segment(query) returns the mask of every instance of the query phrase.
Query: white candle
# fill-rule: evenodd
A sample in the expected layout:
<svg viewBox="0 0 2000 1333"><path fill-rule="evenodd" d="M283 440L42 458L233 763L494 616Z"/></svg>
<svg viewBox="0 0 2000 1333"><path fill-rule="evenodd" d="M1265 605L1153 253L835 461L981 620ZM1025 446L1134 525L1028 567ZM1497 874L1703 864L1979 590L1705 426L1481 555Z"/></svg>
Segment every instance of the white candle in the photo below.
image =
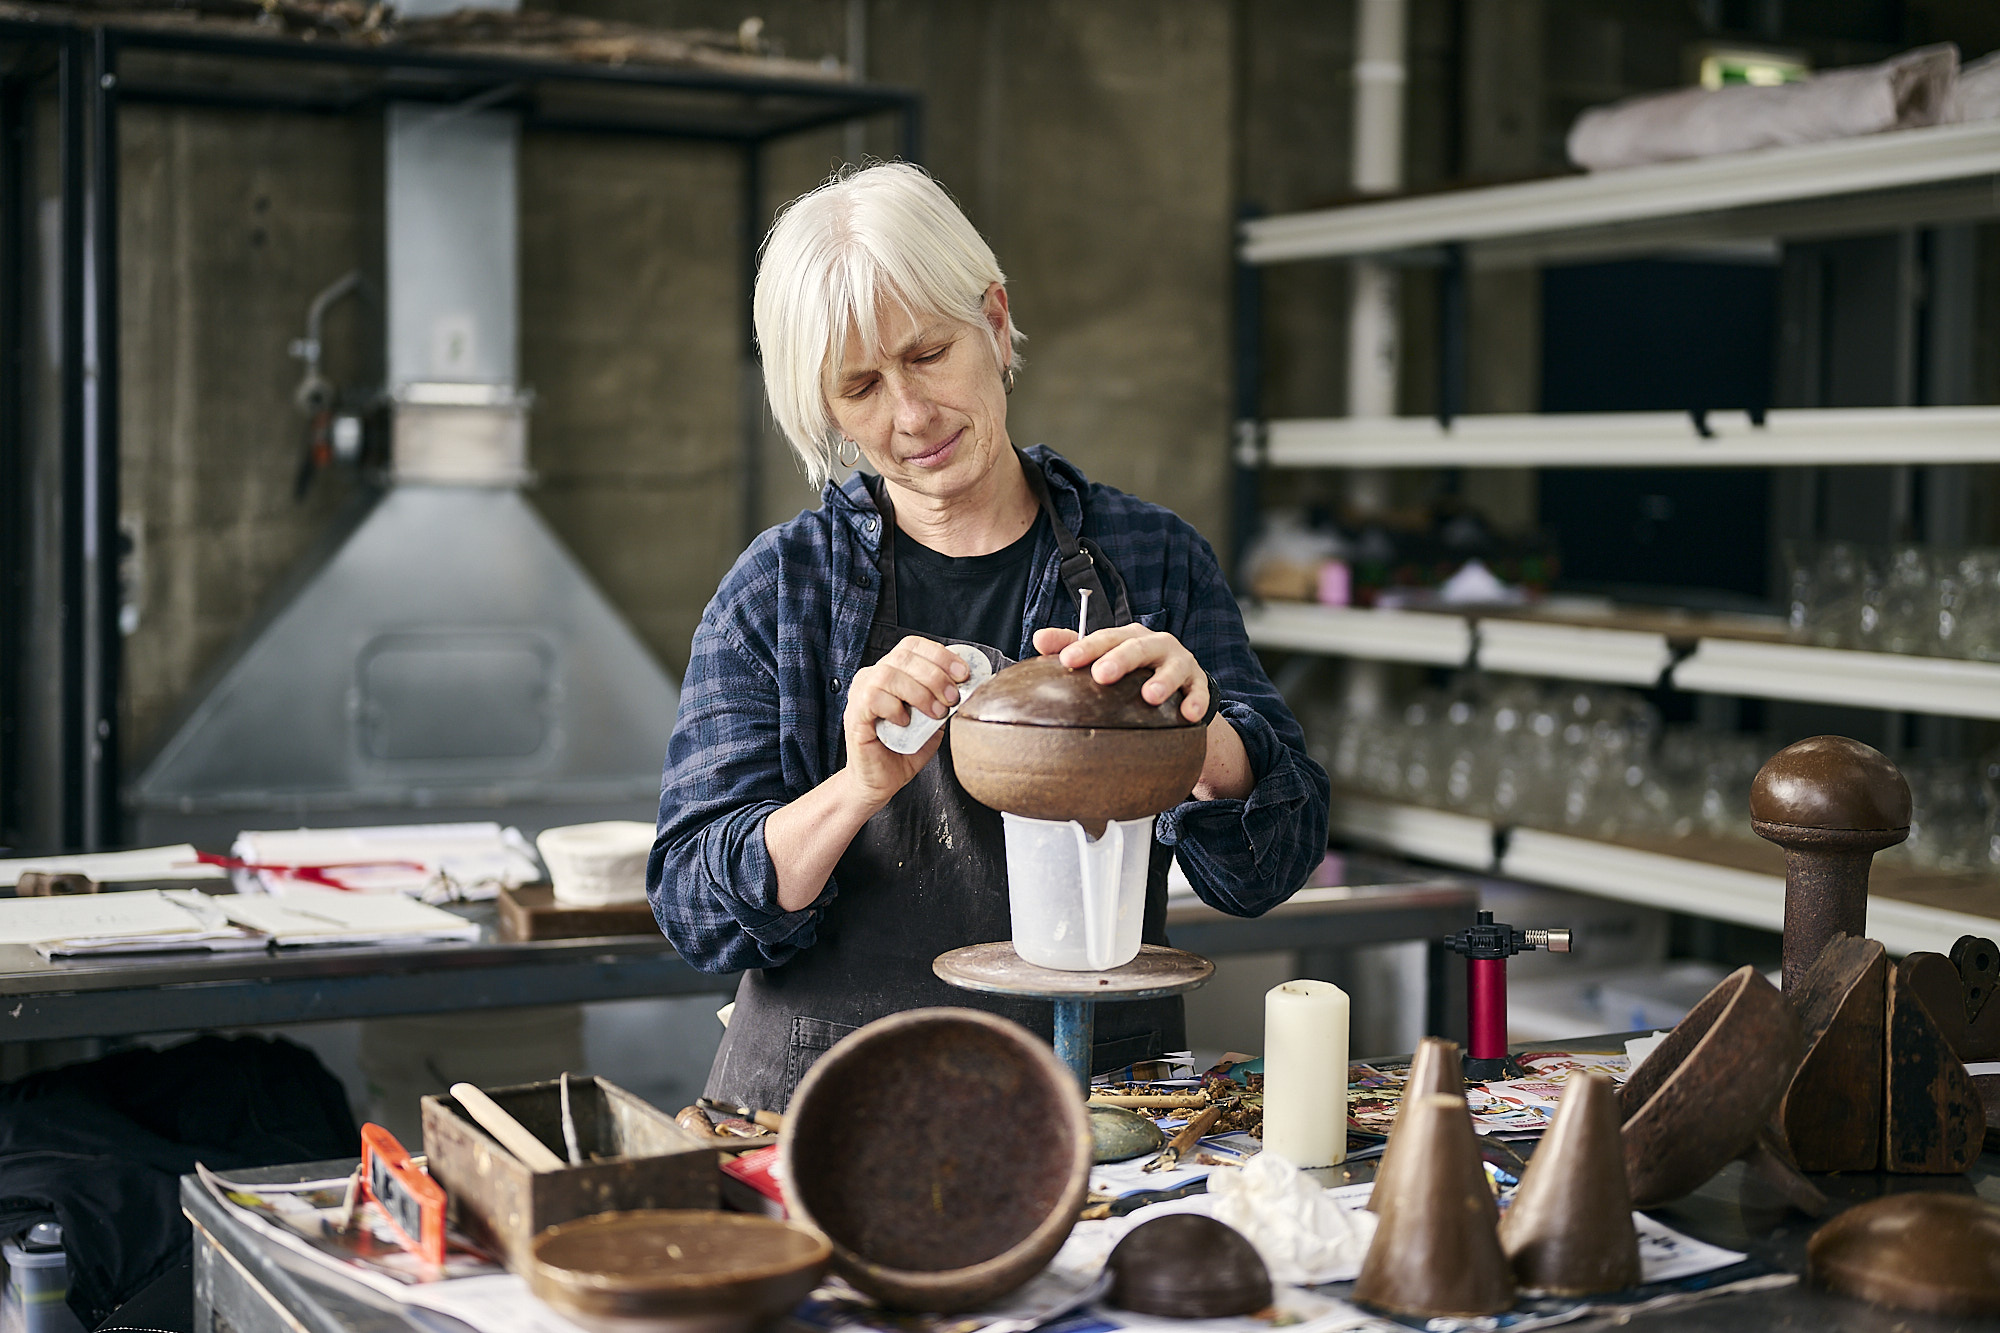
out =
<svg viewBox="0 0 2000 1333"><path fill-rule="evenodd" d="M1303 1169L1342 1163L1346 1157L1349 1012L1349 997L1337 986L1319 980L1295 980L1279 985L1267 993L1264 1045L1263 1148Z"/></svg>

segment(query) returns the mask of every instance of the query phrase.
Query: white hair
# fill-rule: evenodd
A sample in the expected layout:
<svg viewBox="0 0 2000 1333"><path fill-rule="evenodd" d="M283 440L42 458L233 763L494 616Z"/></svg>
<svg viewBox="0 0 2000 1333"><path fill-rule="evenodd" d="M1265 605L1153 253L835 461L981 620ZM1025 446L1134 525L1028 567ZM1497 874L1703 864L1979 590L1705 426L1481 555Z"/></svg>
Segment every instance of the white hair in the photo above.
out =
<svg viewBox="0 0 2000 1333"><path fill-rule="evenodd" d="M817 488L834 474L841 436L825 396L826 374L843 361L850 327L868 347L878 342L878 314L884 302L894 301L918 324L943 317L992 335L982 307L987 289L1006 280L992 251L943 188L921 169L908 163L882 163L859 168L847 167L785 208L763 244L752 308L771 412ZM1008 331L1013 345L1024 338L1009 320Z"/></svg>

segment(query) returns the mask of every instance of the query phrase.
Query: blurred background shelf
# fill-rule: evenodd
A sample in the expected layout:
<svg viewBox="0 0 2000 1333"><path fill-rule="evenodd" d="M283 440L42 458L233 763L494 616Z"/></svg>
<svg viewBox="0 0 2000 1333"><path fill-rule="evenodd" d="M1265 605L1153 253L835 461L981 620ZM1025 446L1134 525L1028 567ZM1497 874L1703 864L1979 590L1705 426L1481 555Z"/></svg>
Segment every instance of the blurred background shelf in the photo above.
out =
<svg viewBox="0 0 2000 1333"><path fill-rule="evenodd" d="M1484 818L1340 793L1335 794L1332 820L1335 831L1349 840L1405 855L1534 883L1775 932L1783 928L1783 853L1766 843L1698 835L1613 842L1523 827L1501 830ZM1919 871L1878 856L1873 875L1867 930L1895 955L1924 950L1943 952L1962 934L1992 936L2000 931L2000 882L1988 877Z"/></svg>
<svg viewBox="0 0 2000 1333"><path fill-rule="evenodd" d="M1713 236L1698 220L1710 215L1811 200L1826 225L1846 228L1889 225L1879 194L1989 176L2000 171L2000 125L1988 123L1937 127L1655 165L1362 203L1248 221L1241 225L1241 257L1250 264L1387 254L1453 242L1481 241L1669 221L1682 224L1675 230L1649 227L1642 237L1648 247ZM1905 222L1938 217L1940 201L1922 196L1909 200ZM1749 224L1762 235L1784 227L1780 220L1759 217ZM1841 218L1842 206L1852 204L1861 217Z"/></svg>
<svg viewBox="0 0 2000 1333"><path fill-rule="evenodd" d="M1756 420L1744 411L1579 413L1465 415L1448 422L1419 417L1275 419L1239 428L1238 463L1286 468L1738 467L2000 463L2000 407L1859 408L1774 409Z"/></svg>
<svg viewBox="0 0 2000 1333"><path fill-rule="evenodd" d="M1692 692L1875 708L1890 700L1900 710L1949 717L2000 719L2000 663L1830 648L1783 641L1775 620L1743 616L1714 618L1649 611L1590 613L1448 613L1368 610L1268 603L1244 608L1246 624L1254 647L1432 665L1482 668L1490 671L1650 687L1661 683ZM1675 661L1678 644L1693 650Z"/></svg>

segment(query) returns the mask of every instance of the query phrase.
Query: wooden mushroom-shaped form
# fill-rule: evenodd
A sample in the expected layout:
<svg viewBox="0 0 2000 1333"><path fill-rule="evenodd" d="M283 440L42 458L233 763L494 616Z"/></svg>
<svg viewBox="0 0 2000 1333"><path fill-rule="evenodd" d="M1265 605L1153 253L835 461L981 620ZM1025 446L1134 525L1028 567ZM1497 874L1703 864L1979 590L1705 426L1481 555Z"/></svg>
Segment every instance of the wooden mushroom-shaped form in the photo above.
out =
<svg viewBox="0 0 2000 1333"><path fill-rule="evenodd" d="M1439 1037L1425 1037L1419 1041L1402 1094L1404 1103L1423 1095L1452 1095L1464 1099L1460 1046L1456 1043ZM1403 1122L1400 1118L1393 1126L1377 1168L1373 1187L1366 1205L1367 1209L1379 1211L1379 1203L1395 1191L1394 1178L1400 1154L1399 1135Z"/></svg>
<svg viewBox="0 0 2000 1333"><path fill-rule="evenodd" d="M1088 827L1154 815L1185 800L1199 778L1206 755L1206 728L1183 717L1179 691L1157 706L1140 696L1151 671L1132 672L1111 685L1098 684L1088 669L1069 670L1053 655L1023 661L998 672L966 700L951 721L951 753L956 775L969 794L989 807L1034 819L1082 822Z"/></svg>
<svg viewBox="0 0 2000 1333"><path fill-rule="evenodd" d="M1512 1308L1516 1286L1499 1241L1497 1208L1483 1170L1471 1120L1463 1095L1432 1094L1404 1100L1396 1131L1404 1137L1403 1166L1397 1171L1393 1192L1377 1202L1380 1220L1352 1294L1357 1302L1395 1314L1428 1318L1485 1316Z"/></svg>
<svg viewBox="0 0 2000 1333"><path fill-rule="evenodd" d="M1576 1074L1565 1087L1551 1128L1538 1145L1498 1233L1520 1287L1566 1295L1587 1295L1637 1286L1642 1272L1623 1155L1617 1094L1609 1077L1595 1071Z"/></svg>
<svg viewBox="0 0 2000 1333"><path fill-rule="evenodd" d="M1893 763L1876 749L1845 737L1821 736L1800 741L1775 754L1755 776L1750 801L1753 831L1785 849L1786 887L1783 935L1783 989L1791 995L1835 934L1865 937L1868 881L1873 853L1907 839L1912 805L1906 781Z"/></svg>

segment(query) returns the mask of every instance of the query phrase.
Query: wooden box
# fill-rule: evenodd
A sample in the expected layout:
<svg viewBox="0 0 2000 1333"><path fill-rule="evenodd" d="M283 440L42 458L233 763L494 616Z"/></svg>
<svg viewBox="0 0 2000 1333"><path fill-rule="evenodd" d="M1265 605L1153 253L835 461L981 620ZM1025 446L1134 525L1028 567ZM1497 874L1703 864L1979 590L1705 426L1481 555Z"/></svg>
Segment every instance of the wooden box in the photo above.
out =
<svg viewBox="0 0 2000 1333"><path fill-rule="evenodd" d="M571 1110L584 1165L534 1173L473 1122L454 1098L427 1096L421 1102L423 1141L430 1173L447 1191L454 1223L516 1270L524 1267L532 1238L548 1227L591 1214L636 1209L716 1209L719 1205L719 1152L693 1138L657 1108L600 1078L573 1077L570 1081ZM566 1161L558 1081L487 1090L490 1098Z"/></svg>

